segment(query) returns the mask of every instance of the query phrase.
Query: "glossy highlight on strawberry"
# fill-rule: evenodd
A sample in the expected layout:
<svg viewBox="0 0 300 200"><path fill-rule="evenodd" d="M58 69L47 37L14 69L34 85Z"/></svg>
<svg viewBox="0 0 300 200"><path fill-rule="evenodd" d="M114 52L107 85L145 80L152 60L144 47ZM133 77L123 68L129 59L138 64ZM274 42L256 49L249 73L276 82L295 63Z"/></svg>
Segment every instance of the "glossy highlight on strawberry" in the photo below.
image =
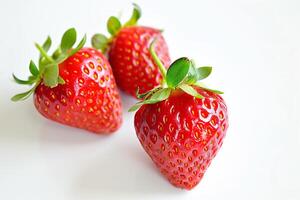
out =
<svg viewBox="0 0 300 200"><path fill-rule="evenodd" d="M149 49L150 44L156 37L156 43L155 50L159 58L162 62L164 66L168 67L170 64L170 58L166 42L160 30L154 28L143 26L138 26L137 22L141 15L141 9L134 3L134 9L131 18L124 25L114 16L110 17L107 23L107 28L112 37L108 38L101 34L95 34L92 39L92 43L94 47L100 49L104 52L108 51L108 57L118 84L119 88L131 95L134 96L137 89L141 92L146 92L161 84L162 78L157 66L150 54Z"/></svg>
<svg viewBox="0 0 300 200"><path fill-rule="evenodd" d="M51 45L51 40L49 36L42 46L36 44L37 49L41 52L38 68L31 60L29 68L32 75L26 80L21 80L13 75L16 82L20 84L34 85L29 91L14 96L11 100L16 101L27 99L33 92L34 96L34 103L37 110L46 118L64 124L84 129L96 133L111 133L117 130L120 126L122 122L122 107L120 98L110 64L101 52L92 48L84 48L85 36L76 48L72 47L76 41L76 32L73 28L66 31L62 38L59 48L58 47L50 57L47 53Z"/></svg>
<svg viewBox="0 0 300 200"><path fill-rule="evenodd" d="M206 66L197 68L193 62L187 58L180 58L173 62L167 72L158 58L154 49L155 40L150 47L150 51L162 74L163 80L162 85L142 94L137 91L137 96L141 101L131 107L129 111L139 110L135 113L134 123L137 136L142 146L160 171L174 186L189 190L195 187L201 180L208 167L222 145L228 126L228 113L226 103L220 95L222 92L208 88L200 81L210 75L212 67Z"/></svg>

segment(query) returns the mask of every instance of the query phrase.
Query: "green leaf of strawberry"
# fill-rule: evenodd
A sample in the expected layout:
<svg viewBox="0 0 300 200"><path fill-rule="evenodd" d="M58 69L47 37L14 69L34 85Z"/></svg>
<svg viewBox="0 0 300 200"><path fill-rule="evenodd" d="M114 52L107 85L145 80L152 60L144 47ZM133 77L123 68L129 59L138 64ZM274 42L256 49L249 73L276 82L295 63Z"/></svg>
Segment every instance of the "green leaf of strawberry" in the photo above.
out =
<svg viewBox="0 0 300 200"><path fill-rule="evenodd" d="M18 94L12 97L11 100L15 102L18 101L27 99L34 91L34 89L31 89L23 93Z"/></svg>
<svg viewBox="0 0 300 200"><path fill-rule="evenodd" d="M204 97L198 93L192 86L185 84L183 84L178 87L188 94L191 94L189 95L193 96L197 98L201 98L200 99Z"/></svg>
<svg viewBox="0 0 300 200"><path fill-rule="evenodd" d="M170 88L154 88L152 91L150 98L147 99L138 103L131 107L128 111L131 112L136 110L139 109L142 105L147 104L151 104L159 102L165 100L170 96L172 89ZM146 97L147 94L143 94L141 95L137 95L140 97Z"/></svg>
<svg viewBox="0 0 300 200"><path fill-rule="evenodd" d="M140 18L142 13L141 14L141 9L137 4L133 3L134 8L130 19L126 22L124 26L132 26L137 24L137 22Z"/></svg>
<svg viewBox="0 0 300 200"><path fill-rule="evenodd" d="M210 66L205 66L197 68L198 75L198 77L199 75L198 80L202 80L206 78L210 75L212 71L212 67Z"/></svg>
<svg viewBox="0 0 300 200"><path fill-rule="evenodd" d="M86 35L86 33L84 36L76 47L77 48L71 49L70 53L67 54L68 58L69 57L73 55L82 48L83 48L83 47L86 42L86 37L87 39Z"/></svg>
<svg viewBox="0 0 300 200"><path fill-rule="evenodd" d="M64 34L61 40L61 45L60 43L61 51L63 52L67 52L67 50L71 49L75 43L76 41L77 33L76 35L76 30L73 28L69 29L64 33Z"/></svg>
<svg viewBox="0 0 300 200"><path fill-rule="evenodd" d="M46 53L47 51L48 53L49 48L50 49L52 42L52 41L50 37L49 35L46 40L43 44L42 46Z"/></svg>
<svg viewBox="0 0 300 200"><path fill-rule="evenodd" d="M97 49L101 49L99 50L104 51L106 49L108 41L108 39L105 35L101 34L97 33L99 34L95 34L92 38L92 46L96 48Z"/></svg>
<svg viewBox="0 0 300 200"><path fill-rule="evenodd" d="M167 72L166 79L167 85L172 88L174 88L178 86L186 77L190 69L191 65L191 63L189 59L187 58L180 58L178 59L172 63Z"/></svg>
<svg viewBox="0 0 300 200"><path fill-rule="evenodd" d="M206 85L200 82L197 82L193 84L198 87L199 87L212 92L218 94L223 94L223 92L218 90L208 88Z"/></svg>
<svg viewBox="0 0 300 200"><path fill-rule="evenodd" d="M32 85L34 82L31 80L24 80L17 78L14 74L12 75L15 82L19 84L30 85Z"/></svg>
<svg viewBox="0 0 300 200"><path fill-rule="evenodd" d="M29 65L29 69L30 71L33 76L38 76L39 75L39 71L34 62L31 60Z"/></svg>
<svg viewBox="0 0 300 200"><path fill-rule="evenodd" d="M112 35L114 35L119 31L122 26L121 23L117 17L112 16L108 19L107 26L108 32Z"/></svg>
<svg viewBox="0 0 300 200"><path fill-rule="evenodd" d="M110 17L107 22L107 29L108 33L112 36L108 37L104 36L106 35L96 33L92 38L91 41L93 47L100 50L104 53L105 53L108 48L108 46L111 42L115 38L117 34L122 28L136 25L141 16L141 9L137 4L133 3L133 7L134 7L132 14L129 20L128 20L123 26L121 22L117 17L113 16Z"/></svg>
<svg viewBox="0 0 300 200"><path fill-rule="evenodd" d="M55 87L59 84L63 84L66 82L59 75L59 64L69 57L74 54L83 47L86 41L86 34L82 39L76 47L77 48L73 48L74 43L75 45L77 34L75 28L69 28L63 35L59 48L55 50L51 57L47 52L49 51L52 42L50 37L48 36L46 40L42 46L36 43L34 44L40 53L39 61L37 67L31 59L29 66L29 70L32 75L26 80L18 79L13 73L13 79L19 84L25 84L30 85L34 84L33 88L27 92L16 95L11 99L14 101L23 100L27 98L36 88L39 83L42 82L47 86L51 88Z"/></svg>
<svg viewBox="0 0 300 200"><path fill-rule="evenodd" d="M65 83L64 79L60 76L58 78L58 84L65 84Z"/></svg>
<svg viewBox="0 0 300 200"><path fill-rule="evenodd" d="M185 57L180 58L174 61L170 66L166 73L165 68L157 56L154 50L155 39L150 46L150 51L152 58L156 63L159 68L163 77L162 86L160 89L155 88L146 93L140 95L137 91L137 97L144 99L129 109L129 111L133 111L138 109L141 106L145 104L153 104L164 100L168 98L172 92L178 88L184 92L188 94L197 98L203 98L203 96L197 92L197 90L193 87L199 87L201 88L217 94L221 94L223 92L216 90L210 89L206 87L201 83L199 81L204 79L208 77L211 73L213 67L207 66L196 68L194 62Z"/></svg>

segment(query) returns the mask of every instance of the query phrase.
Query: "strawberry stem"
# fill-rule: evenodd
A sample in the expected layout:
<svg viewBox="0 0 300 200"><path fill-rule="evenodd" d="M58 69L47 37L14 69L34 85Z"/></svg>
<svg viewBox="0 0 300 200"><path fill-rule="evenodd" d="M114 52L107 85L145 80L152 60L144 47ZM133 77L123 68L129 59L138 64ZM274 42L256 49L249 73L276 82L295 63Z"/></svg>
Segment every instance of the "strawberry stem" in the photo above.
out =
<svg viewBox="0 0 300 200"><path fill-rule="evenodd" d="M155 39L151 42L150 47L150 53L155 63L158 67L163 77L163 83L165 82L166 78L166 69L162 62L161 61L158 57L154 49L154 44L155 46L156 39Z"/></svg>

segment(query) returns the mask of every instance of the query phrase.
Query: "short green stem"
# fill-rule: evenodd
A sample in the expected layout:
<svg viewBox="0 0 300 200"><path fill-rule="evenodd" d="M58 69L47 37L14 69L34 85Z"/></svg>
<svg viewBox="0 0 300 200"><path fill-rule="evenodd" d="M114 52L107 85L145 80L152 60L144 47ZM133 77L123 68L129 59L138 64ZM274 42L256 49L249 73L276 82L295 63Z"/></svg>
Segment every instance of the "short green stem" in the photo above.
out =
<svg viewBox="0 0 300 200"><path fill-rule="evenodd" d="M166 78L166 69L162 62L161 61L158 57L154 49L154 44L155 46L156 39L154 39L150 45L150 53L155 63L158 67L163 77L164 82Z"/></svg>

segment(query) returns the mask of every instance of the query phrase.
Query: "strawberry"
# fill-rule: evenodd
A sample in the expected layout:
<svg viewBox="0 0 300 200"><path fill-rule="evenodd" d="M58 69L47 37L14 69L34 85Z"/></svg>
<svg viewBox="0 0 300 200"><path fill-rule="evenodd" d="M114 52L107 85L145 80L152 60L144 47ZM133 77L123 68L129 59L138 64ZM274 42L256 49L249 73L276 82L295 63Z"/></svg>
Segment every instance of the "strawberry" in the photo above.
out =
<svg viewBox="0 0 300 200"><path fill-rule="evenodd" d="M137 136L144 149L164 176L174 185L178 187L190 190L198 184L221 146L228 126L228 120L227 107L223 99L220 95L222 92L215 90L209 89L199 82L211 73L212 68L207 66L196 68L194 63L187 58L180 58L171 64L167 72L161 64L157 63L163 75L163 85L152 90L146 93L137 95L142 100L132 107L129 111L133 111L139 109L135 114L134 123ZM151 47L154 58L156 57L152 43Z"/></svg>
<svg viewBox="0 0 300 200"><path fill-rule="evenodd" d="M133 13L129 21L122 25L120 21L114 16L110 17L107 23L108 32L112 35L108 38L101 34L95 34L92 39L92 44L94 48L101 49L104 53L108 50L109 61L112 67L119 88L134 96L138 87L141 92L145 92L161 84L162 77L157 67L150 54L149 49L149 45L155 37L157 44L155 50L159 59L160 59L164 66L169 66L170 62L170 59L167 45L162 35L160 30L154 28L137 25L137 21L141 16L141 10L135 3Z"/></svg>
<svg viewBox="0 0 300 200"><path fill-rule="evenodd" d="M46 54L51 45L51 40L49 36L43 46L36 44L37 49L41 52L38 68L32 60L30 63L29 68L32 75L26 80L22 80L13 75L15 81L20 84L35 85L29 91L14 96L11 100L15 101L24 100L34 93L34 104L37 110L45 117L60 123L84 129L97 133L110 133L115 131L120 127L122 119L121 117L122 113L121 102L111 68L108 62L101 52L92 48L83 48L86 39L85 35L76 48L72 48L76 41L76 32L73 27L64 33L59 48L50 56Z"/></svg>

